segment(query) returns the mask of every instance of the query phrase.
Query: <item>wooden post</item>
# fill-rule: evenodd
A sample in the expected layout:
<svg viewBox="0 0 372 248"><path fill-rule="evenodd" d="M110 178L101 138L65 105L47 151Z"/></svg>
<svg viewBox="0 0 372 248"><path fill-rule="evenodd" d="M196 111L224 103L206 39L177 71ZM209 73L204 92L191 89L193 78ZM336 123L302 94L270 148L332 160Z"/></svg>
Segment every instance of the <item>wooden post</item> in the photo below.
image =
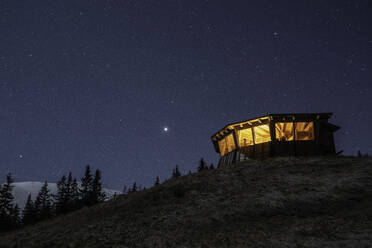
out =
<svg viewBox="0 0 372 248"><path fill-rule="evenodd" d="M256 156L256 150L255 135L253 126L251 126L252 135L253 143L254 143L253 146L253 152L255 158Z"/></svg>
<svg viewBox="0 0 372 248"><path fill-rule="evenodd" d="M275 126L275 122L272 120L270 120L269 124L271 140L270 145L270 156L274 156L275 152L276 138L275 131L276 133Z"/></svg>
<svg viewBox="0 0 372 248"><path fill-rule="evenodd" d="M314 134L315 132L314 137L315 135L314 140L314 153L318 155L320 153L319 144L320 127L320 121L318 117L317 118L314 122Z"/></svg>

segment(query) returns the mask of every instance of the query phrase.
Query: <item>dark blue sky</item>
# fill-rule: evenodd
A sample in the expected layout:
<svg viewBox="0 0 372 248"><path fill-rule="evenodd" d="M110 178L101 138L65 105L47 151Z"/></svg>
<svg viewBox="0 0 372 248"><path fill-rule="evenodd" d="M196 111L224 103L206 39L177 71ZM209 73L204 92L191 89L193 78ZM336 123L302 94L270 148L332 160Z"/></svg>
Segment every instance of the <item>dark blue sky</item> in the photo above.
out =
<svg viewBox="0 0 372 248"><path fill-rule="evenodd" d="M372 50L372 1L359 1L176 1L66 0L60 1L0 0L0 176L12 171L16 180L55 181L70 170L80 178L86 164L102 169L105 186L120 189L125 184L139 183L147 186L152 185L156 176L169 177L172 169L177 163L183 171L194 170L201 156L209 162L217 163L218 159L209 137L225 124L271 113L290 112L335 112L331 122L342 127L336 134L337 151L343 149L345 154L355 154L358 150L372 154L371 108ZM165 126L170 127L168 132L162 131Z"/></svg>

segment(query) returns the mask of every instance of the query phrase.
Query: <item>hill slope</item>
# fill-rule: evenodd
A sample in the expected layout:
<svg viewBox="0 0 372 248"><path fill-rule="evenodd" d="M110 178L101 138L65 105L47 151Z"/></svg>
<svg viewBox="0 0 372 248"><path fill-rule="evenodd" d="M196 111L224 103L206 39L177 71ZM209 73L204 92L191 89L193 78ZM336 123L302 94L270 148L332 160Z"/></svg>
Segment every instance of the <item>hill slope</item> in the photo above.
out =
<svg viewBox="0 0 372 248"><path fill-rule="evenodd" d="M372 241L372 159L341 158L318 157L320 158L280 158L248 162L230 167L217 169L189 175L168 181L151 189L127 195L123 195L100 205L85 209L7 234L0 235L0 247L170 247L329 247L370 247Z"/></svg>

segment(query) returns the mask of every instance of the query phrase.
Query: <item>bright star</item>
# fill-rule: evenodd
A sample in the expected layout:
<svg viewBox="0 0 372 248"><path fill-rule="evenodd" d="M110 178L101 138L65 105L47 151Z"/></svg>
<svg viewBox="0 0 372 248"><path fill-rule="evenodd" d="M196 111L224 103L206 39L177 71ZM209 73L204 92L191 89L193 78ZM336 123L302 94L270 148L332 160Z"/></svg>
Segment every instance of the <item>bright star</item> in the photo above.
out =
<svg viewBox="0 0 372 248"><path fill-rule="evenodd" d="M168 132L169 128L168 130L168 127L164 127L163 130L164 132Z"/></svg>

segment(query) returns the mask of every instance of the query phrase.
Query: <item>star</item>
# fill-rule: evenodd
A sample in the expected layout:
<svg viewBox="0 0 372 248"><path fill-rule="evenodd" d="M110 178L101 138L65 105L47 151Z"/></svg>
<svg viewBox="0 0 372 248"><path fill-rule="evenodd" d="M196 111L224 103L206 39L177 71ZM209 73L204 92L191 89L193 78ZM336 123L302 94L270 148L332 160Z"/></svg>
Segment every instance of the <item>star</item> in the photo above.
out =
<svg viewBox="0 0 372 248"><path fill-rule="evenodd" d="M170 131L169 130L169 128L167 127L163 127L163 131L166 132Z"/></svg>
<svg viewBox="0 0 372 248"><path fill-rule="evenodd" d="M19 158L22 159L23 157L23 155L21 154L19 154Z"/></svg>

